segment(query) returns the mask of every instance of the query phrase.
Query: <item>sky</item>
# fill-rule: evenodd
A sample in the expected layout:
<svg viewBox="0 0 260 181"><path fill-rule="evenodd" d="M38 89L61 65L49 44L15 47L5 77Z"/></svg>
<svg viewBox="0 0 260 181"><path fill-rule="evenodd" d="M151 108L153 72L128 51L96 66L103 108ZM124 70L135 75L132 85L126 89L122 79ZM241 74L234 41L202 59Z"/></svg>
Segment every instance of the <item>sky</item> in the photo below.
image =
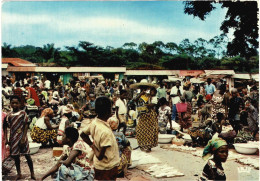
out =
<svg viewBox="0 0 260 181"><path fill-rule="evenodd" d="M132 42L139 44L143 42L152 43L155 41L174 42L178 44L187 37L192 42L200 37L208 40L222 33L219 29L225 17L226 9L221 9L218 5L216 10L212 11L205 21L201 21L199 18L195 18L191 15L184 14L184 5L182 1L88 1L41 1L37 2L31 1L11 1L2 3L1 12L2 17L1 22L2 44L5 42L13 46L32 45L41 47L46 44L54 43L56 48L63 48L66 46L77 46L80 41L87 41L103 47L110 46L115 48L120 47L125 43Z"/></svg>

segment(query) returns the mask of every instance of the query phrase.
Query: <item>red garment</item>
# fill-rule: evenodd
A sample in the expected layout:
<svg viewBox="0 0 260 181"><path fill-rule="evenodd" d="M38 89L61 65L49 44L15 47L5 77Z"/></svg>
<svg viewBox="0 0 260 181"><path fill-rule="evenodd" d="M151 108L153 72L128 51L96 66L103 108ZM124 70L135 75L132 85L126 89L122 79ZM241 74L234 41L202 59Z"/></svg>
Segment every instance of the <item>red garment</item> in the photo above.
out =
<svg viewBox="0 0 260 181"><path fill-rule="evenodd" d="M40 102L37 94L34 88L30 87L29 88L31 97L30 95L30 98L33 98L35 101L35 105L39 107L40 106Z"/></svg>

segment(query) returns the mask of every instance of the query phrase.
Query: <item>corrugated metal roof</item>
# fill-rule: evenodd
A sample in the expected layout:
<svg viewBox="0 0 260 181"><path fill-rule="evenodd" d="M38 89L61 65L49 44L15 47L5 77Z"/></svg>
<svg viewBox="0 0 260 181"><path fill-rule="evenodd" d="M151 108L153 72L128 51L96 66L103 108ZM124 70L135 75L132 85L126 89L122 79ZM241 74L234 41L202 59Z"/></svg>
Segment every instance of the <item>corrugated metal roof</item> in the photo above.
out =
<svg viewBox="0 0 260 181"><path fill-rule="evenodd" d="M12 64L14 66L37 66L31 62L29 62L29 61L18 58L2 58L2 63Z"/></svg>
<svg viewBox="0 0 260 181"><path fill-rule="evenodd" d="M175 75L179 74L179 70L126 70L125 75L155 75L153 76L160 75Z"/></svg>
<svg viewBox="0 0 260 181"><path fill-rule="evenodd" d="M17 67L8 66L7 71L10 72L35 72L36 67L25 67L27 66L23 67L19 67L15 66Z"/></svg>
<svg viewBox="0 0 260 181"><path fill-rule="evenodd" d="M2 64L2 69L6 69L8 66L8 64Z"/></svg>
<svg viewBox="0 0 260 181"><path fill-rule="evenodd" d="M69 68L65 67L11 67L9 66L7 70L7 71L14 72L23 72L27 71L32 72L56 72L54 73L61 72L59 73L68 72L74 73L87 72L93 72L108 73L106 72L117 73L122 72L123 74L126 70L126 68L124 67L67 67Z"/></svg>
<svg viewBox="0 0 260 181"><path fill-rule="evenodd" d="M180 70L180 76L197 76L204 73L204 71L202 70Z"/></svg>
<svg viewBox="0 0 260 181"><path fill-rule="evenodd" d="M234 70L204 70L207 76L208 75L234 75L235 74Z"/></svg>
<svg viewBox="0 0 260 181"><path fill-rule="evenodd" d="M233 78L242 79L250 79L250 75L248 74L235 74L231 77Z"/></svg>
<svg viewBox="0 0 260 181"><path fill-rule="evenodd" d="M122 73L126 71L126 68L124 67L36 67L36 72L73 72L77 73L82 72L112 72L110 73L118 72L122 72Z"/></svg>

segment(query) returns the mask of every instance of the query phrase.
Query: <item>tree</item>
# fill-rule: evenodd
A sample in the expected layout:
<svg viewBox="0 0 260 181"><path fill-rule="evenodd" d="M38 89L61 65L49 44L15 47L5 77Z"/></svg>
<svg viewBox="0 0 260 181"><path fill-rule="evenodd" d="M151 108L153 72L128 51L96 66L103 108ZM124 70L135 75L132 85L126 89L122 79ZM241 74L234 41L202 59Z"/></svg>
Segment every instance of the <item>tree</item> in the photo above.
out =
<svg viewBox="0 0 260 181"><path fill-rule="evenodd" d="M2 57L7 58L12 58L17 57L20 55L13 49L12 49L10 44L4 43L3 42L2 51Z"/></svg>
<svg viewBox="0 0 260 181"><path fill-rule="evenodd" d="M257 1L246 1L242 2L238 1L237 2L227 1L219 1L223 5L220 7L228 9L224 20L220 28L226 36L232 28L234 31L234 39L228 42L227 51L228 55L233 56L239 55L248 59L249 57L258 55L258 25L257 27L258 19L258 10ZM217 1L187 1L183 3L185 3L184 12L195 17L199 17L201 20L205 20L212 10L217 9L214 5Z"/></svg>

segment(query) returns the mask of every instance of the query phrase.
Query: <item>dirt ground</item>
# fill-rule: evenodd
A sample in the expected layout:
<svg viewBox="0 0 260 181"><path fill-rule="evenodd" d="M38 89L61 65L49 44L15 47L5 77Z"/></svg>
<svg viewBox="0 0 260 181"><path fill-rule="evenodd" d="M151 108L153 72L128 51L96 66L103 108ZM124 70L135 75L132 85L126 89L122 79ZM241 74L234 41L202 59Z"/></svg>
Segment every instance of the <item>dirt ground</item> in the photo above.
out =
<svg viewBox="0 0 260 181"><path fill-rule="evenodd" d="M185 175L180 177L166 178L162 178L158 179L153 177L144 171L145 169L154 164L140 165L135 168L129 170L127 176L124 178L119 178L118 181L130 180L134 181L161 180L197 180L206 162L201 159L201 157L197 157L189 153L173 150L162 149L159 144L159 146L152 149L151 155L161 160L163 164L167 164L177 169ZM228 160L223 166L228 180L244 180L248 181L259 180L259 170L252 168L254 167L245 166L232 160ZM52 155L52 148L44 148L40 149L38 153L31 155L33 161L35 173L37 178L41 177L44 173L48 171L56 162ZM21 156L21 167L24 178L23 180L30 180L30 172L25 158ZM16 170L14 166L10 173L6 176L3 177L3 180L13 180L16 174ZM130 139L133 148L137 146L136 139ZM248 172L239 172L240 168L245 168L245 167L249 168ZM258 155L252 155L253 158L258 158ZM52 180L50 176L47 180Z"/></svg>

